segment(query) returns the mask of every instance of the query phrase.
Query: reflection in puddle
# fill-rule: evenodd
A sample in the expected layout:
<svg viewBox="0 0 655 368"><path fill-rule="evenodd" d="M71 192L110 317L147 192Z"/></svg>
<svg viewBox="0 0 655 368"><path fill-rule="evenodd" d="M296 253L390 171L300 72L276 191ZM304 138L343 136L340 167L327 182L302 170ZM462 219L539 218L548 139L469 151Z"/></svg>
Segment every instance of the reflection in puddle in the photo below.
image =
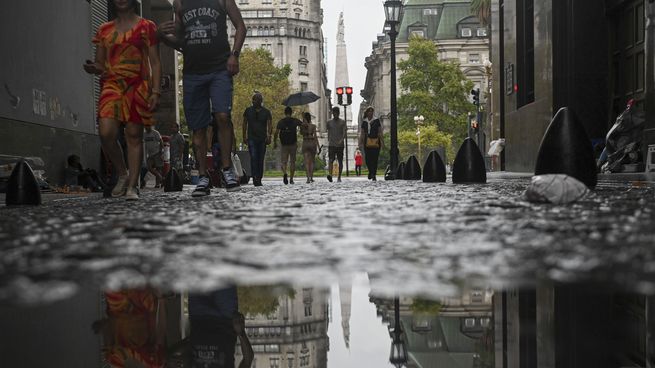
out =
<svg viewBox="0 0 655 368"><path fill-rule="evenodd" d="M614 292L587 285L542 284L533 289L495 291L483 288L461 287L458 293L447 297L432 299L401 295L395 299L371 294L367 275L358 275L351 280L328 288L277 286L235 286L204 293L162 293L152 288L102 292L90 287L83 287L72 298L51 304L28 307L2 306L0 353L4 367L208 367L294 368L299 367L424 367L445 368L598 367L602 368L651 367L653 363L653 299L642 295Z"/></svg>

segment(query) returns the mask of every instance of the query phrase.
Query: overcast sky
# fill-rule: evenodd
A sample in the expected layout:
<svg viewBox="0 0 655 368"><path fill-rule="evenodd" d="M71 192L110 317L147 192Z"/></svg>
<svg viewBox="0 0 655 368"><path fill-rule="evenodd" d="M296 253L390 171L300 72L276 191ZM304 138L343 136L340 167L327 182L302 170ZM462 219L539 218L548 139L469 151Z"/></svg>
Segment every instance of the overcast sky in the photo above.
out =
<svg viewBox="0 0 655 368"><path fill-rule="evenodd" d="M353 113L357 114L362 99L359 92L364 86L366 75L366 69L364 65L365 58L371 54L373 42L381 31L385 21L383 4L383 0L322 0L322 6L324 13L323 31L328 43L328 87L334 91L336 56L336 38L339 13L344 11L346 41L347 45L350 82L355 91L353 98Z"/></svg>

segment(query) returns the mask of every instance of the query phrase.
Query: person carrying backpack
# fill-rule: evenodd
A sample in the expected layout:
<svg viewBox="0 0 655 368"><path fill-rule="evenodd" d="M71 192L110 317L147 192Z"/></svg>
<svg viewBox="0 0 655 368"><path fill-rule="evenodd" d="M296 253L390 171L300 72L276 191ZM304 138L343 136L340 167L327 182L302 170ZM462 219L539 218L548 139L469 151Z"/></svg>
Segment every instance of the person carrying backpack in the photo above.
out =
<svg viewBox="0 0 655 368"><path fill-rule="evenodd" d="M294 178L296 162L297 144L297 128L303 123L292 116L293 111L291 107L285 107L285 118L281 119L277 124L274 136L274 150L277 146L278 136L281 144L280 152L281 158L281 164L283 172L283 180L284 184L294 184ZM287 171L287 167L289 167L289 171Z"/></svg>
<svg viewBox="0 0 655 368"><path fill-rule="evenodd" d="M368 179L376 182L377 168L380 150L384 148L383 129L379 119L374 119L374 107L369 107L365 110L360 132L360 140L359 145L365 149L365 159L369 172Z"/></svg>

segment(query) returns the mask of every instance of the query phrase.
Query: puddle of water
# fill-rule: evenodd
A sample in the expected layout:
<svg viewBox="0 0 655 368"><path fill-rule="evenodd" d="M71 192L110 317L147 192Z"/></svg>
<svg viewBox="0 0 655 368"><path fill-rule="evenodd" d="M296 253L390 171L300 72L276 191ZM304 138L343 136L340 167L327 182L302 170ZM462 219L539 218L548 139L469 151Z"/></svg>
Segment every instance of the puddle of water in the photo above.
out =
<svg viewBox="0 0 655 368"><path fill-rule="evenodd" d="M438 291L443 297L435 298L399 294L395 297L373 293L367 274L357 274L353 278L325 287L277 285L233 286L202 293L170 292L149 288L102 291L88 284L56 302L29 306L9 305L0 306L0 356L7 367L202 367L290 367L437 367L441 368L580 367L612 368L627 367L645 367L653 363L654 297L611 290L598 285L540 283L535 288L502 290L466 285Z"/></svg>

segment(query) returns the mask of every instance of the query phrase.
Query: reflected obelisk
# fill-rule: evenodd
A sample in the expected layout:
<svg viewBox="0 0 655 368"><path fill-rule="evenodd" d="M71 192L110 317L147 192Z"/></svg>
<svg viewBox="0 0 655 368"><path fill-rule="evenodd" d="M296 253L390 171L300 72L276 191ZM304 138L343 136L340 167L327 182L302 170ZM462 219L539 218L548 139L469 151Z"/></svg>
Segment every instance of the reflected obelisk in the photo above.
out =
<svg viewBox="0 0 655 368"><path fill-rule="evenodd" d="M337 37L335 71L335 84L333 100L333 105L338 107L338 97L335 90L340 87L350 86L348 67L347 48L345 40L345 25L343 11L339 17ZM356 137L357 129L356 123L353 126L353 121L357 123L358 119L353 116L352 111L352 106L346 107L346 121L348 128L348 151L345 155L348 161L348 166L350 170L354 169L354 153L357 146L357 141ZM344 119L344 109L340 105L341 111L341 118ZM344 161L344 173L346 167ZM347 100L344 95L344 102ZM352 89L357 90L357 88Z"/></svg>
<svg viewBox="0 0 655 368"><path fill-rule="evenodd" d="M341 322L344 340L346 346L349 350L350 340L350 326L352 295L352 283L346 284L340 284L339 287L340 300L341 312Z"/></svg>

